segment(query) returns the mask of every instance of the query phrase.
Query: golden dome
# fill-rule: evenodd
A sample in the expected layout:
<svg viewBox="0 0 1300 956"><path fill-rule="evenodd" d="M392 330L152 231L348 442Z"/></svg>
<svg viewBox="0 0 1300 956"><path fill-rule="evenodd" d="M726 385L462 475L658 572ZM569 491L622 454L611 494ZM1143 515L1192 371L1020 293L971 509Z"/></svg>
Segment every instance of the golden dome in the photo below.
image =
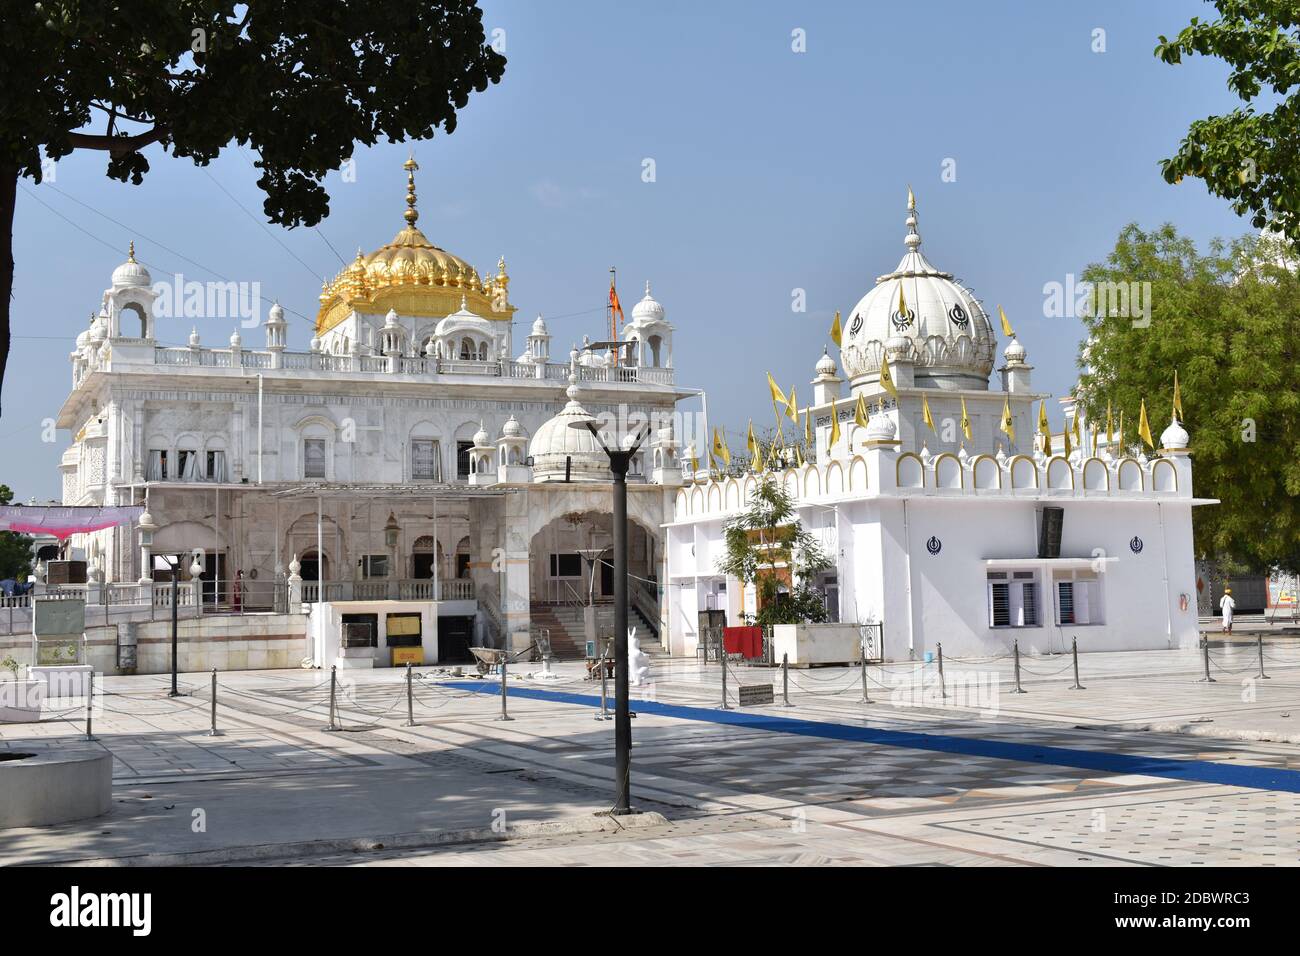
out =
<svg viewBox="0 0 1300 956"><path fill-rule="evenodd" d="M346 318L353 311L382 314L391 308L404 315L442 317L457 311L464 296L468 309L486 318L509 322L515 310L508 302L508 280L502 259L496 277L482 276L465 260L432 244L417 226L418 216L413 172L419 167L412 157L404 164L408 177L404 226L390 243L367 255L358 250L356 258L322 289L315 333L319 336Z"/></svg>

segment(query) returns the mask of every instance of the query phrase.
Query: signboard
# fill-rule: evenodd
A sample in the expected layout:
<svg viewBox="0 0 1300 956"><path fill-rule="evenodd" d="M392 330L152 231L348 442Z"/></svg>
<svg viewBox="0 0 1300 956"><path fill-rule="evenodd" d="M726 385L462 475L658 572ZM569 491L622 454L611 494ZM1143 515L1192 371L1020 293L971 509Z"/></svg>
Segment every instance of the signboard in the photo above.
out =
<svg viewBox="0 0 1300 956"><path fill-rule="evenodd" d="M421 616L417 614L388 614L386 625L386 632L389 637L396 636L419 636L421 632Z"/></svg>
<svg viewBox="0 0 1300 956"><path fill-rule="evenodd" d="M393 666L403 666L408 663L417 666L424 665L423 647L391 647L391 662Z"/></svg>
<svg viewBox="0 0 1300 956"><path fill-rule="evenodd" d="M738 689L738 697L740 706L754 706L774 703L774 690L772 684L760 684L758 685L740 685Z"/></svg>
<svg viewBox="0 0 1300 956"><path fill-rule="evenodd" d="M85 632L85 600L81 598L52 598L38 597L34 600L33 613L33 633L36 637L61 638L74 637L79 640Z"/></svg>
<svg viewBox="0 0 1300 956"><path fill-rule="evenodd" d="M1280 575L1278 576L1270 576L1267 581L1267 599L1268 607L1287 608L1294 608L1297 604L1297 584L1296 579L1289 575Z"/></svg>

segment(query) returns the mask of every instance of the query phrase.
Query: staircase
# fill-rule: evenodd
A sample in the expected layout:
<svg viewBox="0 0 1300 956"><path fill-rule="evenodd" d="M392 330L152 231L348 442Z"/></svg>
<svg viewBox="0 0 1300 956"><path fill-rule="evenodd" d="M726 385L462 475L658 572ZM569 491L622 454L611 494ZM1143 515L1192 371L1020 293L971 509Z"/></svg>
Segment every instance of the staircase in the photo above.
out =
<svg viewBox="0 0 1300 956"><path fill-rule="evenodd" d="M574 604L533 601L530 607L531 629L535 636L542 628L549 629L553 657L558 660L580 660L585 658L585 637L582 607ZM649 621L633 606L629 606L629 626L636 628L642 650L652 658L663 658L668 656ZM614 612L613 603L597 603L597 635L606 639L612 635Z"/></svg>

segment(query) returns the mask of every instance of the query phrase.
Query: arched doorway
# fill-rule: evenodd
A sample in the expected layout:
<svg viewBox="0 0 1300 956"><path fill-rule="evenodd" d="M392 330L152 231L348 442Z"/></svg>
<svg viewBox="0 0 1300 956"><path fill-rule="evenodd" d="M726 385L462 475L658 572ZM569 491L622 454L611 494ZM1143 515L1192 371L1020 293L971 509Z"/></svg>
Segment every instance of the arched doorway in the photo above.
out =
<svg viewBox="0 0 1300 956"><path fill-rule="evenodd" d="M417 580L432 579L433 571L435 556L435 543L432 535L423 535L416 538L412 547L411 561L412 577ZM436 551L440 573L443 567L441 545L436 545Z"/></svg>
<svg viewBox="0 0 1300 956"><path fill-rule="evenodd" d="M305 581L317 581L322 580L322 570L324 573L324 580L329 581L329 555L319 556L314 548L299 557L300 567L300 576Z"/></svg>
<svg viewBox="0 0 1300 956"><path fill-rule="evenodd" d="M537 532L530 543L530 583L533 600L546 603L601 603L611 601L613 596L612 516L608 513L586 511L560 515ZM630 587L645 586L654 578L658 559L658 542L655 533L632 519L629 523L628 551Z"/></svg>

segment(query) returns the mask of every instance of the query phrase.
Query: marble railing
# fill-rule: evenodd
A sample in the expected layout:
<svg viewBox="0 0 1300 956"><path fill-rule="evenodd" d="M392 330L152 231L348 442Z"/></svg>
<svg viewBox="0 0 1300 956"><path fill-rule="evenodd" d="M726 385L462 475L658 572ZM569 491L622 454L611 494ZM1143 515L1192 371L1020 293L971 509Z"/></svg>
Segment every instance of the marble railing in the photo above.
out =
<svg viewBox="0 0 1300 956"><path fill-rule="evenodd" d="M256 350L227 348L221 349L156 346L153 351L155 364L177 367L310 370L340 373L399 374L422 376L443 375L461 375L566 381L571 372L568 363L532 363L509 360L437 359L423 356L343 355L324 352L293 352L280 349ZM674 383L674 369L668 368L625 366L613 367L579 365L578 380L593 383L670 385ZM79 365L74 379L80 381L91 368Z"/></svg>

